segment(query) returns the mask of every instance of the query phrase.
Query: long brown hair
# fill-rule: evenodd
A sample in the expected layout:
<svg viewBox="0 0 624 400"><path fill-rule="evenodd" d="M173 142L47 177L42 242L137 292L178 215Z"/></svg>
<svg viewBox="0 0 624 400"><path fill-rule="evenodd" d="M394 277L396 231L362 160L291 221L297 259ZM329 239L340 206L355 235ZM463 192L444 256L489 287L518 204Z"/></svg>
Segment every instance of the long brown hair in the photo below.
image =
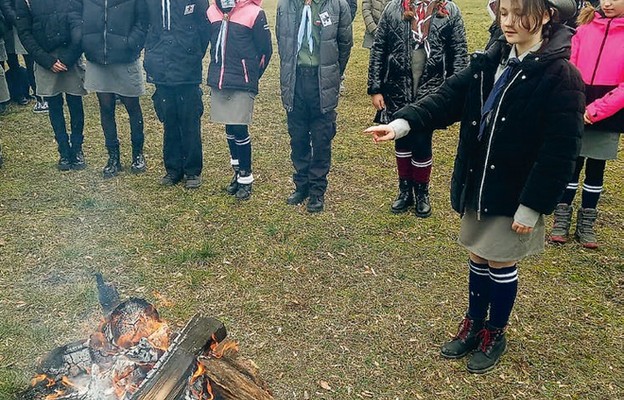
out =
<svg viewBox="0 0 624 400"><path fill-rule="evenodd" d="M544 14L547 12L552 16L549 8L544 0L511 0L512 6L521 6L520 15L520 25L532 34L537 32L544 26L541 22ZM497 0L497 6L498 10L496 18L496 22L500 27L500 0Z"/></svg>

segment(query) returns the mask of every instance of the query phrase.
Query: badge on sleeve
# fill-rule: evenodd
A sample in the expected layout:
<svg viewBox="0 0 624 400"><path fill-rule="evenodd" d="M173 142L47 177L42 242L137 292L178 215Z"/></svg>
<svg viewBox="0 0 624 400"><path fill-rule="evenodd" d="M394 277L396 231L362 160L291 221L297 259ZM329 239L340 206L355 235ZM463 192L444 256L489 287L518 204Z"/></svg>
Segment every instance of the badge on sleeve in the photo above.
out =
<svg viewBox="0 0 624 400"><path fill-rule="evenodd" d="M184 11L184 15L192 14L194 12L195 4L190 4L186 6Z"/></svg>
<svg viewBox="0 0 624 400"><path fill-rule="evenodd" d="M320 19L323 26L326 27L332 25L332 22L328 12L324 12L319 14Z"/></svg>

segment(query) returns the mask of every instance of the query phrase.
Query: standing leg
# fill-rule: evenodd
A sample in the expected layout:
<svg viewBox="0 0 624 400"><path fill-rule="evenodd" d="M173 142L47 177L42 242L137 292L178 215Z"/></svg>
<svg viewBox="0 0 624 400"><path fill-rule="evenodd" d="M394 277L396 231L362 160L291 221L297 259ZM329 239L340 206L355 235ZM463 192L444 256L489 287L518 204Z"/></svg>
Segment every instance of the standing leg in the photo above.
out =
<svg viewBox="0 0 624 400"><path fill-rule="evenodd" d="M183 178L183 164L181 152L182 140L176 107L176 92L175 88L166 86L156 85L156 89L152 97L154 107L157 117L163 124L163 161L166 173L160 182L164 186L171 186L176 184Z"/></svg>
<svg viewBox="0 0 624 400"><path fill-rule="evenodd" d="M142 114L142 110L140 104L139 97L133 97L119 96L127 111L129 116L131 132L132 154L131 172L136 174L145 172L146 168L146 161L143 153L144 139L144 124Z"/></svg>
<svg viewBox="0 0 624 400"><path fill-rule="evenodd" d="M204 109L203 105L201 89L196 85L185 85L180 87L177 99L177 112L180 123L182 134L182 144L181 148L184 166L183 168L186 179L185 187L188 189L195 189L201 187L201 175L203 167L203 153L201 137L201 118Z"/></svg>
<svg viewBox="0 0 624 400"><path fill-rule="evenodd" d="M582 200L581 206L577 215L577 224L575 236L584 248L594 249L598 247L597 238L594 229L594 225L597 218L597 205L603 188L604 176L606 161L587 158L585 173L585 179L583 183Z"/></svg>
<svg viewBox="0 0 624 400"><path fill-rule="evenodd" d="M413 176L411 160L412 156L412 150L413 133L406 136L395 141L395 153L399 182L399 193L391 207L391 212L396 214L406 212L408 208L414 204L413 189Z"/></svg>
<svg viewBox="0 0 624 400"><path fill-rule="evenodd" d="M295 171L293 174L293 181L295 185L295 192L288 197L287 202L290 205L301 204L309 196L309 172L312 150L310 142L310 120L309 109L307 103L307 98L310 94L304 92L304 81L306 77L298 72L296 80L293 110L287 113L287 124L290 137L291 159Z"/></svg>
<svg viewBox="0 0 624 400"><path fill-rule="evenodd" d="M97 94L100 110L101 123L105 138L105 143L109 156L106 166L103 169L103 174L104 178L110 178L117 175L122 169L120 161L119 143L115 118L115 107L116 105L115 94L111 93L102 93L98 92Z"/></svg>
<svg viewBox="0 0 624 400"><path fill-rule="evenodd" d="M34 72L34 58L27 54L23 55L23 56L27 71L29 85L36 100L36 104L33 108L33 113L46 113L49 111L49 107L46 101L40 96L35 95L37 94L36 82Z"/></svg>
<svg viewBox="0 0 624 400"><path fill-rule="evenodd" d="M231 195L235 195L238 190L238 174L240 169L239 164L239 159L238 150L236 144L236 137L229 124L225 126L226 134L226 138L230 154L230 164L234 172L233 177L229 184L226 188L226 192Z"/></svg>
<svg viewBox="0 0 624 400"><path fill-rule="evenodd" d="M60 157L57 166L60 171L68 171L71 167L70 146L69 139L66 128L66 123L63 110L63 94L59 94L52 97L48 97L47 100L50 106L49 117L55 136L55 140L56 140Z"/></svg>
<svg viewBox="0 0 624 400"><path fill-rule="evenodd" d="M246 200L250 198L252 190L252 184L254 180L251 165L251 140L247 125L228 125L229 132L234 134L236 147L237 148L236 152L239 158L239 173L237 179L237 183L238 187L235 195L238 200Z"/></svg>
<svg viewBox="0 0 624 400"><path fill-rule="evenodd" d="M414 188L416 200L415 213L417 217L426 218L432 214L429 196L429 185L432 167L432 139L433 131L426 132L415 132L412 150L412 158L411 162L412 166L414 184Z"/></svg>
<svg viewBox="0 0 624 400"><path fill-rule="evenodd" d="M572 202L576 194L579 184L579 177L584 165L585 159L584 157L577 157L575 170L573 176L572 181L568 183L563 196L560 202L556 207L554 211L554 215L553 226L549 240L554 243L566 243L568 239L573 211Z"/></svg>
<svg viewBox="0 0 624 400"><path fill-rule="evenodd" d="M71 136L71 145L72 169L81 170L86 168L86 164L82 148L84 137L83 138L84 124L84 111L82 97L69 94L65 94L70 116Z"/></svg>

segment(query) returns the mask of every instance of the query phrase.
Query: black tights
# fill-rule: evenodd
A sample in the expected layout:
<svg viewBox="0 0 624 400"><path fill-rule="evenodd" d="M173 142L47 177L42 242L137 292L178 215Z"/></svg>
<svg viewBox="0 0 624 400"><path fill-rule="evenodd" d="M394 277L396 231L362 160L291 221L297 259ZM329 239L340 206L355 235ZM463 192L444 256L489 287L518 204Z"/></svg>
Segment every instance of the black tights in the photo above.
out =
<svg viewBox="0 0 624 400"><path fill-rule="evenodd" d="M66 123L63 108L64 101L62 93L55 96L45 98L49 105L49 117L59 149L62 151L69 148L70 139L67 132ZM81 149L83 141L84 113L82 97L66 94L65 96L70 115L71 137L71 146L75 149Z"/></svg>
<svg viewBox="0 0 624 400"><path fill-rule="evenodd" d="M36 93L36 86L34 74L34 60L32 56L28 55L22 55L26 66L29 84L31 88L33 93ZM20 66L18 58L18 55L13 53L14 54L7 54L7 63L10 69L17 70ZM39 101L42 97L36 96Z"/></svg>
<svg viewBox="0 0 624 400"><path fill-rule="evenodd" d="M101 123L105 138L106 148L119 149L119 143L115 118L116 96L114 93L102 93L98 92L97 95L100 107L100 111ZM129 97L118 95L127 110L129 117L133 155L143 152L144 136L142 111L138 97Z"/></svg>
<svg viewBox="0 0 624 400"><path fill-rule="evenodd" d="M561 202L570 205L574 198L578 188L581 171L585 165L585 178L583 184L581 207L586 208L596 208L603 187L604 175L606 164L606 160L598 160L590 158L578 157L573 177L565 191Z"/></svg>

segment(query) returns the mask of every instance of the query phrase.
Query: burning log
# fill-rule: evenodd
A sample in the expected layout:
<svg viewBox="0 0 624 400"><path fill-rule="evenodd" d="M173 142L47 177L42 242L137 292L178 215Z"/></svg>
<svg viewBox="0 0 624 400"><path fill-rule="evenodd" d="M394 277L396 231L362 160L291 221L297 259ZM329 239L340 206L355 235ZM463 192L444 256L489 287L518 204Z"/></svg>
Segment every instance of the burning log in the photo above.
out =
<svg viewBox="0 0 624 400"><path fill-rule="evenodd" d="M259 377L258 368L253 361L245 359L238 356L238 345L228 341L224 341L219 343L207 356L200 357L200 364L204 369L203 374L208 377L214 392L218 395L229 400L272 400L274 399L266 383Z"/></svg>
<svg viewBox="0 0 624 400"><path fill-rule="evenodd" d="M192 375L197 363L197 358L206 351L210 344L222 341L226 336L226 330L222 323L214 319L196 315L187 325L172 345L175 351L170 351L163 356L150 372L131 400L176 400L181 397L189 379Z"/></svg>

